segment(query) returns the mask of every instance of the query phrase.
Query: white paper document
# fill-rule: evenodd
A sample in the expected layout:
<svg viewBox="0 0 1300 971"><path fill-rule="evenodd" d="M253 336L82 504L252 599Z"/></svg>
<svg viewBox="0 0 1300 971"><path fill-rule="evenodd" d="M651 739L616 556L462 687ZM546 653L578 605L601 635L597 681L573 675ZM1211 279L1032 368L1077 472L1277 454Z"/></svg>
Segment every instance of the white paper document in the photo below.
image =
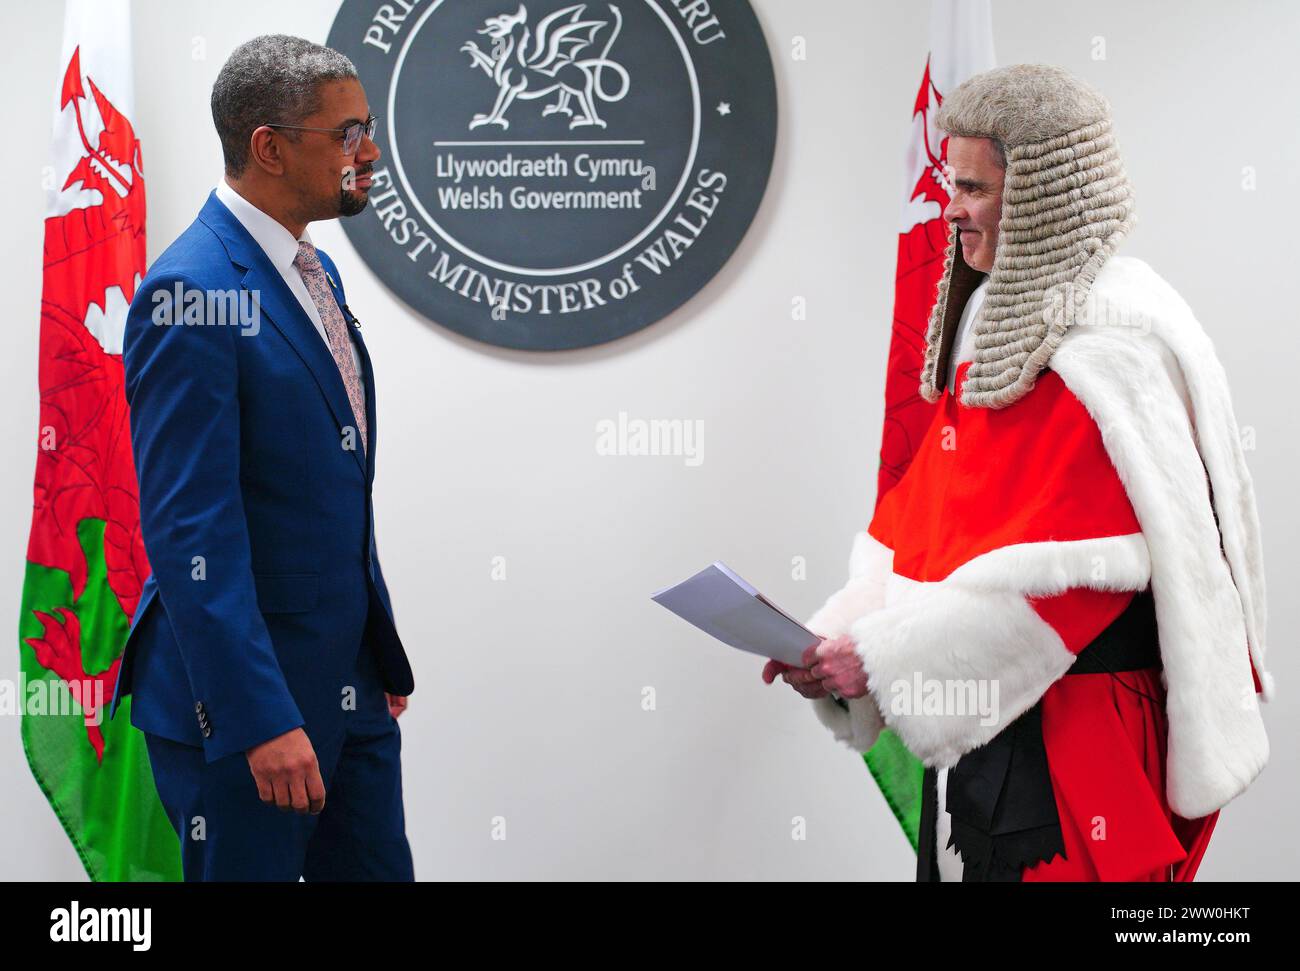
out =
<svg viewBox="0 0 1300 971"><path fill-rule="evenodd" d="M696 627L732 647L763 657L801 667L803 651L817 642L821 639L773 604L747 582L718 561L686 580L653 594L652 599Z"/></svg>

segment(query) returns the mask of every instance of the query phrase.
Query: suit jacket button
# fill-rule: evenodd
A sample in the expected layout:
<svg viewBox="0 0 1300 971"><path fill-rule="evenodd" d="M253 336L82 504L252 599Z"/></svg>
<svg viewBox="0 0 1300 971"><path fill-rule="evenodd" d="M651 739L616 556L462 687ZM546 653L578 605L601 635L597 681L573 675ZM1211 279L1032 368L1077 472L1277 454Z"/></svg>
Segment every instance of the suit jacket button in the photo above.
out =
<svg viewBox="0 0 1300 971"><path fill-rule="evenodd" d="M195 705L195 713L202 713L204 710L204 703L201 701L197 701Z"/></svg>
<svg viewBox="0 0 1300 971"><path fill-rule="evenodd" d="M202 730L202 734L204 738L210 738L212 734L212 730L210 726L204 726Z"/></svg>

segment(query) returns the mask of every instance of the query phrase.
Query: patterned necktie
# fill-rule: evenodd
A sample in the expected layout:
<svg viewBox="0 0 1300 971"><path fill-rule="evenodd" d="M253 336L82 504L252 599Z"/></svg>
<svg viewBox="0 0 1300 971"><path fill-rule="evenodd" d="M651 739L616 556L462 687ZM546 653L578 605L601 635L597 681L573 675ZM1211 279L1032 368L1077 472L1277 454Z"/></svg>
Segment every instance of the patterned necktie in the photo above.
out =
<svg viewBox="0 0 1300 971"><path fill-rule="evenodd" d="M367 424L364 398L352 353L350 340L342 313L330 289L321 263L313 244L300 239L298 253L293 262L299 270L324 326L330 350L342 378L362 442L363 449L367 448Z"/></svg>

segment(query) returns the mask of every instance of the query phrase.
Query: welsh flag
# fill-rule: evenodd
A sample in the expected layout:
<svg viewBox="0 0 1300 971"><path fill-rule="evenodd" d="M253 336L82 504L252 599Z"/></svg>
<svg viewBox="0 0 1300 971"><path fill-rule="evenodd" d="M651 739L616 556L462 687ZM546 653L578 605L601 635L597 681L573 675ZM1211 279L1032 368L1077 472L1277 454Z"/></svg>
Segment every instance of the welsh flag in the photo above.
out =
<svg viewBox="0 0 1300 971"><path fill-rule="evenodd" d="M896 270L895 304L886 379L884 416L876 504L901 479L911 462L916 445L932 419L934 406L919 395L919 377L923 362L927 325L942 272L948 232L941 214L951 198L944 170L947 141L934 126L934 118L945 94L967 78L995 67L990 0L932 0L929 51L912 114L912 127L905 158L905 179ZM918 842L923 766L887 728L864 759L914 849Z"/></svg>
<svg viewBox="0 0 1300 971"><path fill-rule="evenodd" d="M32 520L19 625L21 736L32 771L93 880L179 880L179 844L156 794L144 739L121 712L111 722L106 718L130 621L149 570L140 533L137 484L131 454L121 352L128 305L146 269L144 188L140 147L129 120L133 100L129 0L68 0L49 166L46 171L46 208L39 355L40 407Z"/></svg>

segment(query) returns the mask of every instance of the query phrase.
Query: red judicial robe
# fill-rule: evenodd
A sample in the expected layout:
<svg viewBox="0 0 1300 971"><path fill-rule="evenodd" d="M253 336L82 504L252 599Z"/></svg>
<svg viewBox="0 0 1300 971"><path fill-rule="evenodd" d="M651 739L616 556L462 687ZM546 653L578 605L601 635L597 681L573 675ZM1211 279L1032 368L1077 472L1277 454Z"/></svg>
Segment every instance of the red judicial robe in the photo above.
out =
<svg viewBox="0 0 1300 971"><path fill-rule="evenodd" d="M1095 282L1099 303L1141 312L1144 328L1079 327L1067 335L1032 388L1014 404L998 409L968 407L946 392L906 474L881 501L869 528L856 535L848 582L807 623L823 636L851 635L867 672L869 694L842 707L829 698L812 702L819 718L841 741L864 753L887 725L926 766L949 770L1037 705L1064 853L1024 869L1022 880L1191 880L1197 871L1222 806L1246 788L1267 760L1267 742L1253 694L1271 695L1271 677L1263 672L1263 586L1258 524L1224 376L1208 340L1177 294L1140 260L1113 258ZM1153 596L1162 666L1120 673L1068 674L1076 656L1144 590ZM915 687L931 685L995 684L996 718L973 709L929 710ZM954 385L961 389L969 363L961 364Z"/></svg>
<svg viewBox="0 0 1300 971"><path fill-rule="evenodd" d="M920 583L939 581L986 552L1023 543L1066 542L1140 534L1139 523L1090 415L1059 378L1049 370L1024 399L1005 411L966 407L946 391L909 472L883 500L868 532L893 551L893 573ZM1204 852L1218 812L1192 821L1179 818L1168 806L1164 782L1167 724L1158 667L1134 672L1086 674L1058 678L1042 696L1043 735L1066 853L1024 870L1024 881L1135 881L1192 880ZM1135 591L1075 586L1054 595L1025 598L1071 653L1077 654L1125 610ZM960 364L955 386L960 388L968 363Z"/></svg>

